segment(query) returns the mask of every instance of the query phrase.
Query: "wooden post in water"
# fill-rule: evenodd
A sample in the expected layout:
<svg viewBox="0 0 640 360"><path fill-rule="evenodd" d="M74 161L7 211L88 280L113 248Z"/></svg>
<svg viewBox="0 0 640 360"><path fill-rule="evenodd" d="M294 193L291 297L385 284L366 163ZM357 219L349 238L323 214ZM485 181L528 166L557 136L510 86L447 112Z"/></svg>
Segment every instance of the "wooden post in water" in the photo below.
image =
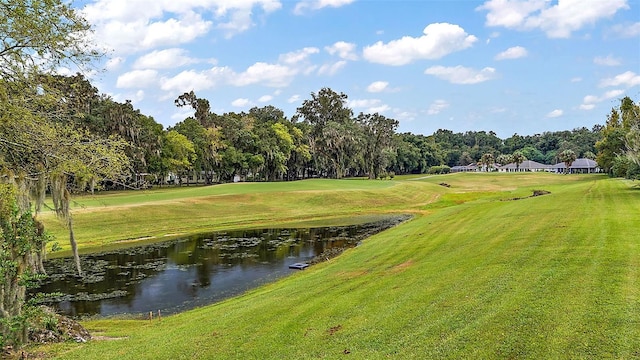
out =
<svg viewBox="0 0 640 360"><path fill-rule="evenodd" d="M151 310L149 313L149 320L151 321L153 318L153 313Z"/></svg>
<svg viewBox="0 0 640 360"><path fill-rule="evenodd" d="M162 311L158 310L158 320L161 321L161 312Z"/></svg>

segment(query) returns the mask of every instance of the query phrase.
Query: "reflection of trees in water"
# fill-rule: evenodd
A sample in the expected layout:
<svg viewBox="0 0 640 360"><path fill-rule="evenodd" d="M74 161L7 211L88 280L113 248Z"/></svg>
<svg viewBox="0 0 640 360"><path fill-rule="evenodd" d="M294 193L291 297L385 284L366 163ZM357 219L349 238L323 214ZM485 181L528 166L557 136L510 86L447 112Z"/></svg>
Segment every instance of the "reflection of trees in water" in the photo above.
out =
<svg viewBox="0 0 640 360"><path fill-rule="evenodd" d="M239 265L244 270L269 264L283 264L291 258L304 261L331 250L352 247L360 240L397 223L402 219L391 221L352 226L302 229L267 229L234 231L204 234L174 241L137 247L82 257L83 265L87 275L83 278L75 277L73 259L56 259L48 261L45 265L49 274L53 274L52 279L41 286L37 292L62 292L67 297L59 300L58 308L64 313L76 316L87 314L99 314L103 312L103 304L126 309L134 307L137 298L152 290L148 288L160 273L171 274L161 281L173 283L173 290L190 298L197 297L202 289L211 287L214 276L225 276L226 271ZM81 295L79 300L73 297L86 292L95 301L87 301ZM253 283L263 281L248 277L246 281ZM103 299L116 293L120 296L116 299Z"/></svg>

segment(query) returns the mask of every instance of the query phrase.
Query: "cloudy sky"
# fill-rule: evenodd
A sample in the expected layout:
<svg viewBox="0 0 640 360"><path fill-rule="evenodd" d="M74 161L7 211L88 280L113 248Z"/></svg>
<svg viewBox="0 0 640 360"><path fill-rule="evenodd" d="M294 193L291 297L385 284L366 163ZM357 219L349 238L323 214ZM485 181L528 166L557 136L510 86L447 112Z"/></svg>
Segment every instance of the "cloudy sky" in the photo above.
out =
<svg viewBox="0 0 640 360"><path fill-rule="evenodd" d="M192 113L175 107L173 101L178 95L193 90L198 97L209 99L215 113L247 111L254 106L274 105L291 117L304 100L325 86L346 94L353 112L378 113L401 121L399 131L428 135L441 128L461 132L472 130L494 130L502 139L517 133L523 135L604 124L608 112L626 95L640 101L640 0L394 0L101 0L74 2L94 27L95 42L109 51L101 72L91 78L100 91L119 101L131 100L134 106L168 128Z"/></svg>

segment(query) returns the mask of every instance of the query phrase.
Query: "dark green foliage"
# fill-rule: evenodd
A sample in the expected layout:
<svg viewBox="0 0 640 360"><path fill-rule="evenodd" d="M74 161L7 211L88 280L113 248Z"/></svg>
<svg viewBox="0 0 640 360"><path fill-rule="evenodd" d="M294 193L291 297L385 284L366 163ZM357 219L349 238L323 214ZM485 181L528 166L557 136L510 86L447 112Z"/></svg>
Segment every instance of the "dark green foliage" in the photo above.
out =
<svg viewBox="0 0 640 360"><path fill-rule="evenodd" d="M437 165L439 166L434 166L430 167L428 173L431 174L446 174L450 173L450 167L446 165Z"/></svg>
<svg viewBox="0 0 640 360"><path fill-rule="evenodd" d="M0 189L0 341L0 347L7 345L18 345L26 341L28 313L24 311L26 288L31 285L42 275L38 273L41 266L42 256L48 237L37 224L30 212L21 213L16 202L16 190L13 185L1 184Z"/></svg>

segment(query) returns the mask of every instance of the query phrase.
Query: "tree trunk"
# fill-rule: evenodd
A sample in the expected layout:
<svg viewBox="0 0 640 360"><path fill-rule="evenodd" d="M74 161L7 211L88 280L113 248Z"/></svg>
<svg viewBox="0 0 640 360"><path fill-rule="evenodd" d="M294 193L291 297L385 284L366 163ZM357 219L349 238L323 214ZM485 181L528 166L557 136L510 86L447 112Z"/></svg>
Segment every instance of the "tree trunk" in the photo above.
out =
<svg viewBox="0 0 640 360"><path fill-rule="evenodd" d="M77 271L79 276L83 276L82 272L81 265L76 242L73 230L73 223L72 219L71 214L69 214L68 221L69 233L69 237L72 250Z"/></svg>

